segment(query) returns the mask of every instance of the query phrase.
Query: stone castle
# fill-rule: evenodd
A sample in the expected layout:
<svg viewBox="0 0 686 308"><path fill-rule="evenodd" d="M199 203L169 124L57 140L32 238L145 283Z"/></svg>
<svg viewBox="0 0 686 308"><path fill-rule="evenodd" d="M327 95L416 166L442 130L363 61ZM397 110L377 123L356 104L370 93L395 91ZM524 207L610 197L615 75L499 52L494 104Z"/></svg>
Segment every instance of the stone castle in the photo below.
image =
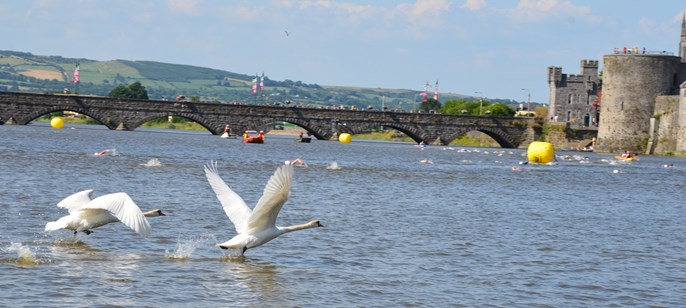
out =
<svg viewBox="0 0 686 308"><path fill-rule="evenodd" d="M548 81L550 88L550 100L548 120L556 122L565 122L586 127L593 126L597 126L598 115L597 104L601 86L601 81L598 74L598 61L592 60L582 60L580 64L580 75L572 75L562 74L562 68L553 66L548 68Z"/></svg>
<svg viewBox="0 0 686 308"><path fill-rule="evenodd" d="M548 79L550 86L550 99L549 118L582 126L593 126L594 122L598 123L598 135L594 150L598 152L621 152L629 150L647 154L686 154L686 14L682 17L681 38L679 44L679 56L674 56L672 52L638 50L638 48L619 50L603 57L603 71L602 82L598 77L598 68L597 61L581 60L581 74L568 76L562 74L560 67L548 67Z"/></svg>

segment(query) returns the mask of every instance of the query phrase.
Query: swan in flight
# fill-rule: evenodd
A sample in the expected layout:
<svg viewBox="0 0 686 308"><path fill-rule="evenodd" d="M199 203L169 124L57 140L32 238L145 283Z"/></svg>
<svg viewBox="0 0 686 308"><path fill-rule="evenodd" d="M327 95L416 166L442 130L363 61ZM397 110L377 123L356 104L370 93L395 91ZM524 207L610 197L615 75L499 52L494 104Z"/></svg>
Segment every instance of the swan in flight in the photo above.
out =
<svg viewBox="0 0 686 308"><path fill-rule="evenodd" d="M92 233L92 229L100 227L107 224L120 221L139 234L143 236L149 235L151 230L150 224L145 217L151 217L166 216L162 211L157 209L142 213L138 206L134 202L129 195L123 192L108 194L92 199L90 198L94 190L88 189L74 194L66 198L57 204L58 207L65 208L69 211L69 215L61 218L56 221L47 223L45 227L45 231L53 231L61 229L73 230L75 235L79 231L88 234Z"/></svg>
<svg viewBox="0 0 686 308"><path fill-rule="evenodd" d="M286 227L277 227L275 223L279 212L289 197L293 174L293 165L283 165L279 166L268 182L261 197L252 211L241 197L237 194L222 180L217 171L217 161L208 163L204 168L205 173L209 183L220 202L226 214L234 225L238 234L228 241L217 245L223 249L232 249L239 250L242 256L247 249L262 245L283 234L288 232L324 226L317 220L313 220L308 223Z"/></svg>

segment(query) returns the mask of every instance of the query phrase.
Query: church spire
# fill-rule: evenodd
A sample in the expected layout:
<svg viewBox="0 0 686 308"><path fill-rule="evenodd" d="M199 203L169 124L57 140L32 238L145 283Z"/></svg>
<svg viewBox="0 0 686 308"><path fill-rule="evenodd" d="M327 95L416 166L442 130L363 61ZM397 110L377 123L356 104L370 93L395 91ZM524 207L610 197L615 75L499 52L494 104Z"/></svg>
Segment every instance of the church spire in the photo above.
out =
<svg viewBox="0 0 686 308"><path fill-rule="evenodd" d="M679 54L682 63L686 63L686 12L684 12L682 16L681 41L680 39L679 50Z"/></svg>

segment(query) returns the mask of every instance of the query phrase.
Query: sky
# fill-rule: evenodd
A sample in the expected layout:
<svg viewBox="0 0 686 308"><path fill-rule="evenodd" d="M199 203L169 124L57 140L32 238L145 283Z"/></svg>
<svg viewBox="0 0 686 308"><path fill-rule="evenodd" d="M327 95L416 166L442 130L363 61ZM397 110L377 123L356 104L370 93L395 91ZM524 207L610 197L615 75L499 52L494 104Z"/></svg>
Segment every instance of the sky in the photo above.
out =
<svg viewBox="0 0 686 308"><path fill-rule="evenodd" d="M422 90L427 82L434 86L437 81L439 93L446 92L480 97L508 99L525 102L530 94L531 102L548 103L547 67L560 66L564 74L579 74L579 62L584 59L599 60L602 68L602 56L613 52L613 48L636 47L650 51L668 51L678 54L682 17L686 9L686 1L678 0L647 1L643 0L434 0L397 1L309 0L222 1L215 0L24 0L0 2L2 49L35 54L99 60L145 60L205 67L245 74L264 74L274 80L293 80L311 84L376 88Z"/></svg>

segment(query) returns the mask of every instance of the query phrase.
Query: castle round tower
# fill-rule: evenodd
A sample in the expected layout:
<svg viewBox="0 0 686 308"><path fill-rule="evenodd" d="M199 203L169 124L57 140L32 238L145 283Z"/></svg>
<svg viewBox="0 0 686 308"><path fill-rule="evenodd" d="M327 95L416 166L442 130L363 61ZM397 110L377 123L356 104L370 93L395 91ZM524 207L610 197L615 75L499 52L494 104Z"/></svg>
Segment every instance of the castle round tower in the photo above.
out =
<svg viewBox="0 0 686 308"><path fill-rule="evenodd" d="M628 150L645 152L650 132L650 121L655 108L655 98L660 95L669 95L678 90L681 58L663 53L647 54L620 54L604 55L603 60L603 93L601 105L601 113L597 140L595 150L599 152L616 152Z"/></svg>

